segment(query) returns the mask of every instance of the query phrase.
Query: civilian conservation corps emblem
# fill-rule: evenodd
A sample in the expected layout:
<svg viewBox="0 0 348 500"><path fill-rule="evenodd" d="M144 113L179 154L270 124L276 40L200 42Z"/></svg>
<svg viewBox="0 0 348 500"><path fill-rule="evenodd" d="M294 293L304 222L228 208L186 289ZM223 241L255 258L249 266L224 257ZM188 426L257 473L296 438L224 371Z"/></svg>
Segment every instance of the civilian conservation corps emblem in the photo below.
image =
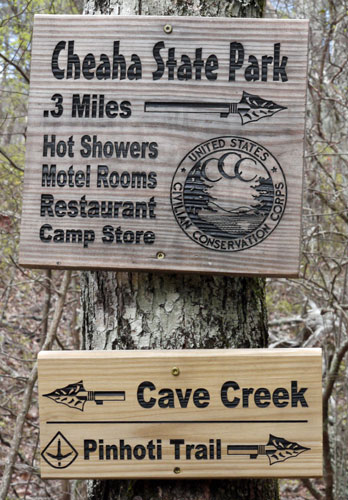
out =
<svg viewBox="0 0 348 500"><path fill-rule="evenodd" d="M186 155L178 167L173 178L171 188L171 204L177 222L181 228L193 241L202 246L217 251L233 252L247 249L260 243L274 230L280 221L285 210L287 195L286 180L281 167L271 152L258 143L242 137L232 136L224 136L211 139L197 146Z"/></svg>

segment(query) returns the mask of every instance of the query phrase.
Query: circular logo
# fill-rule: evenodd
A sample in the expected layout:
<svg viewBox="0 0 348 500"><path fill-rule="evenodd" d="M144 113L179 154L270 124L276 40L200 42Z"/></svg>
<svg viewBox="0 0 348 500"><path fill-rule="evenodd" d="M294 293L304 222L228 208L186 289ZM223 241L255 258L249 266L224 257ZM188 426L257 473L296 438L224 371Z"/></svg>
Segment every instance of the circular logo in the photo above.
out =
<svg viewBox="0 0 348 500"><path fill-rule="evenodd" d="M208 140L191 150L180 163L174 175L171 186L171 199L172 209L177 222L181 228L195 243L215 251L232 252L244 250L260 243L271 234L281 219L286 206L287 190L285 177L281 167L276 158L263 146L246 138L234 136L225 136Z"/></svg>

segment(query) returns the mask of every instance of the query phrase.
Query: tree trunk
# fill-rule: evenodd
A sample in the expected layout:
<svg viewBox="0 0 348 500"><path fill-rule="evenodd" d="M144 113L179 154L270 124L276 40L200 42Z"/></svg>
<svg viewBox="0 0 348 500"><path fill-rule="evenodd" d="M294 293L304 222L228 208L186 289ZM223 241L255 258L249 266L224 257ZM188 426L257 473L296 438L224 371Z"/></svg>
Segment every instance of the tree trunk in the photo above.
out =
<svg viewBox="0 0 348 500"><path fill-rule="evenodd" d="M186 275L165 275L146 273L83 272L81 281L83 314L83 349L152 349L225 348L267 347L267 337L264 280L260 279ZM275 480L174 480L160 481L156 480L138 481L90 481L88 487L88 500L275 500L279 498L277 484ZM218 0L212 1L198 0L86 0L85 14L154 15L191 15L231 17L261 17L265 0Z"/></svg>

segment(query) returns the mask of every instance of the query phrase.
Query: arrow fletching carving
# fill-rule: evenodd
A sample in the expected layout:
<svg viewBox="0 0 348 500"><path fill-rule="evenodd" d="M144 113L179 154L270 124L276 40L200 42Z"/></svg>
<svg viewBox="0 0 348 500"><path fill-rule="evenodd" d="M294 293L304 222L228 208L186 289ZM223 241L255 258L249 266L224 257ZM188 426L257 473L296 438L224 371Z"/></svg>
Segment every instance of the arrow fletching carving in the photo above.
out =
<svg viewBox="0 0 348 500"><path fill-rule="evenodd" d="M76 383L70 384L62 388L55 389L53 392L44 395L42 396L47 397L60 404L63 404L71 408L74 408L83 411L85 404L87 400L87 392L83 385L83 380Z"/></svg>
<svg viewBox="0 0 348 500"><path fill-rule="evenodd" d="M106 402L113 401L125 401L126 397L125 391L87 391L84 387L82 380L76 383L70 384L62 388L55 389L53 392L42 395L51 399L56 403L63 404L69 407L83 411L86 401L93 401L98 405L102 405Z"/></svg>
<svg viewBox="0 0 348 500"><path fill-rule="evenodd" d="M144 103L144 112L161 113L219 113L221 118L226 118L231 114L239 114L241 119L242 125L260 120L260 119L270 117L276 113L287 108L276 103L270 100L263 99L262 97L243 91L242 97L239 103L235 102L220 102L176 101L148 101Z"/></svg>
<svg viewBox="0 0 348 500"><path fill-rule="evenodd" d="M271 466L272 465L279 462L283 462L288 459L295 457L304 452L311 449L302 446L295 442L291 442L286 440L287 439L277 437L270 434L269 439L267 446L274 448L272 450L268 449L267 454Z"/></svg>
<svg viewBox="0 0 348 500"><path fill-rule="evenodd" d="M277 437L271 434L270 433L268 443L265 445L252 444L254 445L227 445L227 455L244 455L249 456L250 459L255 459L260 455L267 455L270 465L284 461L290 458L294 458L305 451L309 450L311 449L302 446L295 442L290 442L283 438Z"/></svg>
<svg viewBox="0 0 348 500"><path fill-rule="evenodd" d="M251 94L245 91L243 91L242 97L237 109L240 116L243 125L247 123L257 121L265 117L269 117L282 110L287 109L286 107L279 105L274 102L270 100L266 100L259 96Z"/></svg>

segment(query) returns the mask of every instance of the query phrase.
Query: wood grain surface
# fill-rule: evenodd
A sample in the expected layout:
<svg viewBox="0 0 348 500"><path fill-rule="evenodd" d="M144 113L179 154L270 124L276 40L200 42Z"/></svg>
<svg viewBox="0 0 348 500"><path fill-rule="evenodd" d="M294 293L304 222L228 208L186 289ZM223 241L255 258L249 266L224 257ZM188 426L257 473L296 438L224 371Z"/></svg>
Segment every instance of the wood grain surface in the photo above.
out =
<svg viewBox="0 0 348 500"><path fill-rule="evenodd" d="M39 386L41 465L41 475L45 478L165 478L240 477L313 477L322 475L321 349L242 349L237 350L153 351L89 351L40 352L39 357Z"/></svg>
<svg viewBox="0 0 348 500"><path fill-rule="evenodd" d="M308 24L307 20L239 19L184 17L51 16L37 15L34 26L25 175L19 264L29 267L173 271L242 275L296 276L299 272Z"/></svg>

